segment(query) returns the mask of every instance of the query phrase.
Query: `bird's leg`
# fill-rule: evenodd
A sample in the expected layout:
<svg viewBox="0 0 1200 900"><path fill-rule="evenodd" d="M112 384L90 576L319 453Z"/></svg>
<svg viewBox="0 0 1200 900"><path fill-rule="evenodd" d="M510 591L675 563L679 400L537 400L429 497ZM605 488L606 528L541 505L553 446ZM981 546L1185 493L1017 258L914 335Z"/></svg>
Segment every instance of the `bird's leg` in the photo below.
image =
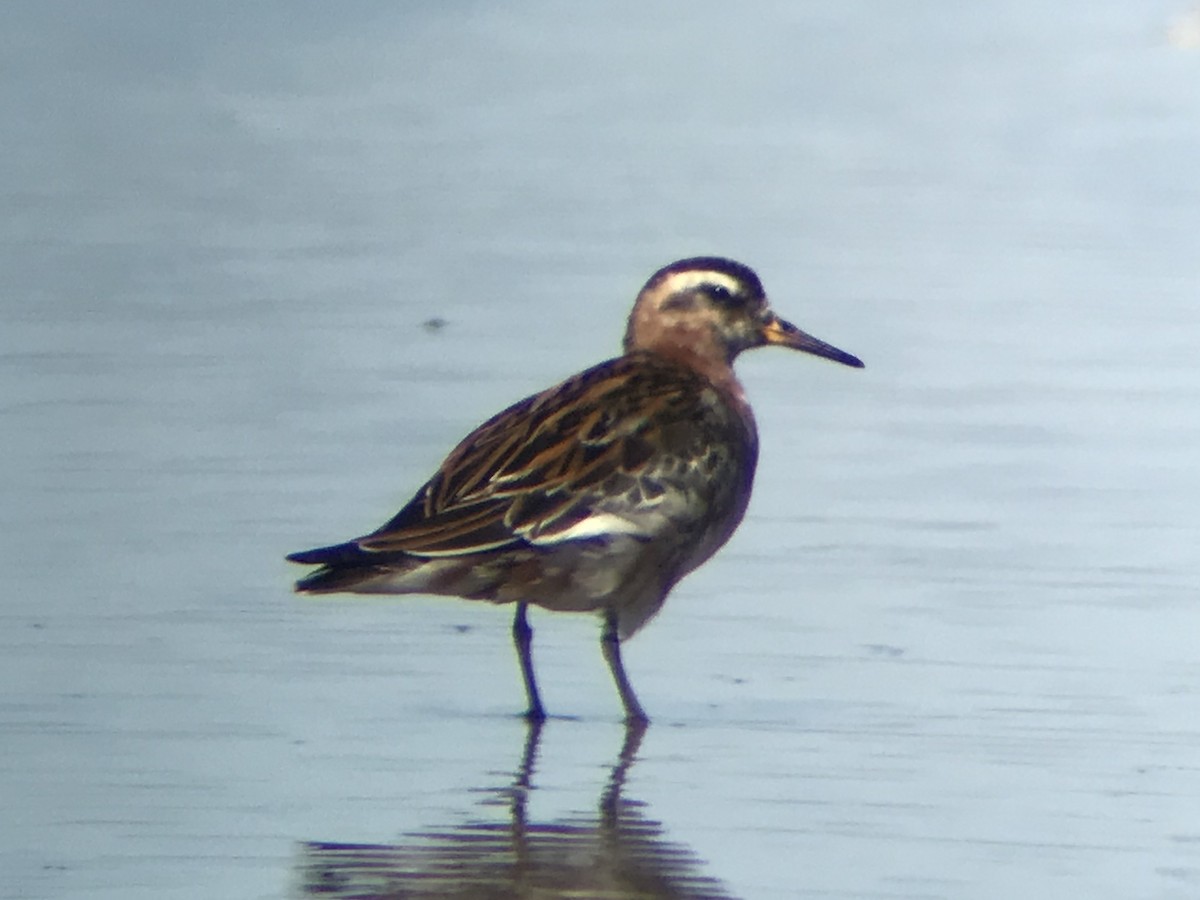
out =
<svg viewBox="0 0 1200 900"><path fill-rule="evenodd" d="M529 706L524 716L531 722L545 721L546 715L542 705L536 683L531 654L532 629L527 622L527 602L519 601L516 605L516 610L512 630L514 642L518 655Z"/></svg>
<svg viewBox="0 0 1200 900"><path fill-rule="evenodd" d="M626 713L626 723L638 722L645 723L649 721L635 694L624 670L621 658L617 616L612 609L606 611L601 639L601 647L604 658L610 669Z"/></svg>

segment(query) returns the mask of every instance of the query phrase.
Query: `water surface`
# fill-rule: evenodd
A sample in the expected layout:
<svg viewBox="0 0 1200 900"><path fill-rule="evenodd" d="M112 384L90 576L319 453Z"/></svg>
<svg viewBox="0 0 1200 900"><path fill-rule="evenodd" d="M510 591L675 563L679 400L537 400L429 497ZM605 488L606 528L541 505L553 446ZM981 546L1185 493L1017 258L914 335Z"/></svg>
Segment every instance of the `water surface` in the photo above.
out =
<svg viewBox="0 0 1200 900"><path fill-rule="evenodd" d="M19 897L277 897L303 893L315 861L427 859L441 837L500 833L516 842L571 832L612 840L617 805L685 876L679 896L862 898L1195 897L1200 890L1200 728L1197 723L1200 328L1200 57L1167 42L1168 4L1007 2L985 8L847 3L569 7L547 3L202 6L4 7L0 251L0 544L8 585L1 632L0 896ZM616 352L631 298L650 271L675 258L715 251L755 265L783 315L867 360L862 373L771 350L739 363L763 433L758 490L743 528L720 556L677 588L661 617L625 649L628 670L655 722L627 761L618 707L589 619L535 616L537 664L551 711L531 767L506 611L428 598L308 601L293 597L283 553L370 530L394 512L463 433L500 407Z"/></svg>

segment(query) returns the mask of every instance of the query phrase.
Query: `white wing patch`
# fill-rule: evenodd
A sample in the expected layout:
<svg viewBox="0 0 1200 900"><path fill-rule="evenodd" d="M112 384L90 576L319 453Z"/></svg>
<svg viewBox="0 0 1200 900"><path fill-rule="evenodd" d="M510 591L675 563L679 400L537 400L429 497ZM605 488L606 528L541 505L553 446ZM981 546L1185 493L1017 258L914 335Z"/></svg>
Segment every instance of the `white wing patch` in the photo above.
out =
<svg viewBox="0 0 1200 900"><path fill-rule="evenodd" d="M539 546L551 545L569 541L617 535L634 535L651 536L644 523L640 524L629 519L607 512L598 512L581 520L562 530L544 532L535 537L529 538L530 543Z"/></svg>

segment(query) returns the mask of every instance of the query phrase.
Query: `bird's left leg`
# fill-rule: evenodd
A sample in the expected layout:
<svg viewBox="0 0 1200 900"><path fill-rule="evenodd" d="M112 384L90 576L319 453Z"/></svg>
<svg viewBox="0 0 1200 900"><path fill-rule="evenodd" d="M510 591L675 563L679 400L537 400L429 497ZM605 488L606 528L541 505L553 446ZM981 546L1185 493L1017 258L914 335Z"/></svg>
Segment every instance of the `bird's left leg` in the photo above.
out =
<svg viewBox="0 0 1200 900"><path fill-rule="evenodd" d="M535 678L531 654L532 630L527 620L527 602L517 601L512 631L515 646L517 651L528 702L528 708L524 717L533 722L545 721L546 715L539 694Z"/></svg>

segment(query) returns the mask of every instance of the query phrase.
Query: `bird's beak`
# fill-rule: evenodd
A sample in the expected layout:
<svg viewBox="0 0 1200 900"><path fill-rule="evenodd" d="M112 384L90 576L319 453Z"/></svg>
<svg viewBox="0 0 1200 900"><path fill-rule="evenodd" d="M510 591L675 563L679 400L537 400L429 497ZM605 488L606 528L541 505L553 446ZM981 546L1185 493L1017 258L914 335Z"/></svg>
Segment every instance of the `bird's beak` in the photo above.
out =
<svg viewBox="0 0 1200 900"><path fill-rule="evenodd" d="M865 366L860 359L810 335L788 322L773 315L763 328L762 335L766 344L783 346L815 355L857 368L861 368Z"/></svg>

